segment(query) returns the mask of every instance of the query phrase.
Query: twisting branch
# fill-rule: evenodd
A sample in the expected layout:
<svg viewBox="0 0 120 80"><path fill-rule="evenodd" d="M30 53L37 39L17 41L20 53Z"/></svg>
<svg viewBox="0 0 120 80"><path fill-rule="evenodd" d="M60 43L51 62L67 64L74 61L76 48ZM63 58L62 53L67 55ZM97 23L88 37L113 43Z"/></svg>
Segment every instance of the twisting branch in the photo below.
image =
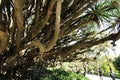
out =
<svg viewBox="0 0 120 80"><path fill-rule="evenodd" d="M35 33L31 36L34 38L39 32L41 30L44 28L49 19L52 14L52 10L54 5L56 1L57 0L51 0L47 13L45 16L45 17L38 25L37 23L37 27L36 25L34 29L33 28L33 33ZM37 29L37 33L36 31Z"/></svg>
<svg viewBox="0 0 120 80"><path fill-rule="evenodd" d="M36 46L37 47L40 49L41 57L45 51L46 52L47 52L51 50L54 46L58 38L59 33L60 29L60 17L61 9L61 5L62 1L60 0L57 1L56 15L55 27L54 31L55 30L54 36L53 37L49 42L45 44L45 46L38 40L33 41L29 44L25 46L25 48L28 47Z"/></svg>
<svg viewBox="0 0 120 80"><path fill-rule="evenodd" d="M26 36L25 41L26 43L30 41L28 38L31 37L31 40L34 39L45 26L49 19L52 14L53 7L56 1L57 0L51 0L49 5L48 10L46 14L44 19L41 21L32 26L31 31L32 29L31 33Z"/></svg>
<svg viewBox="0 0 120 80"><path fill-rule="evenodd" d="M58 38L58 37L60 30L60 21L61 7L61 0L58 0L57 3L56 16L55 27L54 31L55 30L53 38L46 44L46 52L50 51L54 46Z"/></svg>
<svg viewBox="0 0 120 80"><path fill-rule="evenodd" d="M34 40L36 41L33 41L29 44L25 46L25 48L29 48L34 46L39 48L41 55L45 52L45 48L43 44L38 40Z"/></svg>
<svg viewBox="0 0 120 80"><path fill-rule="evenodd" d="M16 42L16 45L18 49L19 49L21 45L21 40L23 36L24 32L23 19L22 11L22 7L24 0L15 0L14 3L14 7L15 11L14 9L14 15L16 20L17 28Z"/></svg>

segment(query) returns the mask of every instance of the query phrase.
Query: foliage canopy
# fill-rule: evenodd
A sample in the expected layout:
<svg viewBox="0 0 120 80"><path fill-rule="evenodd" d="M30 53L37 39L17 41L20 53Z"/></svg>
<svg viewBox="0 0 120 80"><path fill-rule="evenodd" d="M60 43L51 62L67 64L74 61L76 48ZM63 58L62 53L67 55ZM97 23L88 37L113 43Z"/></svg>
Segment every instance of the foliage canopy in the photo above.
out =
<svg viewBox="0 0 120 80"><path fill-rule="evenodd" d="M115 68L120 72L120 56L119 56L116 58L115 59L113 62Z"/></svg>
<svg viewBox="0 0 120 80"><path fill-rule="evenodd" d="M111 40L113 41L112 44L115 45L115 41L119 39L120 35L120 6L119 8L120 1L118 0L64 0L0 0L0 66L0 74L6 75L11 73L12 74L8 76L16 75L20 75L21 74L31 66L37 63L38 62L48 64L55 61L70 61L82 59L80 55L81 54L90 51L91 46L95 46ZM103 24L108 27L106 27L101 32L97 29L104 25ZM117 28L116 32L112 31L112 30Z"/></svg>

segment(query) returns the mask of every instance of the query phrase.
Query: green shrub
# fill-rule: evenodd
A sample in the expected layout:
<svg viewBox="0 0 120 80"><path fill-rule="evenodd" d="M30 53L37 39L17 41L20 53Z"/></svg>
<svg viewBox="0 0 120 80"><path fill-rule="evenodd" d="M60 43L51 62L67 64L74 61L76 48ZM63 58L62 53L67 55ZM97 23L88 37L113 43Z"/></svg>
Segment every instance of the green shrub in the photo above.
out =
<svg viewBox="0 0 120 80"><path fill-rule="evenodd" d="M31 70L30 70L26 73L25 74L25 79L23 80L89 80L89 79L83 76L82 76L79 74L73 73L75 72L66 71L63 69L54 69L50 70L45 67L39 66L35 66L37 67L32 67Z"/></svg>
<svg viewBox="0 0 120 80"><path fill-rule="evenodd" d="M61 69L55 69L57 70L53 70L52 73L49 74L49 73L45 76L41 77L40 80L89 80L89 79L85 77L75 73L69 71L67 72Z"/></svg>
<svg viewBox="0 0 120 80"><path fill-rule="evenodd" d="M117 57L113 62L114 63L109 63L110 66L109 68L108 63L107 61L103 61L100 67L101 71L102 69L102 73L104 76L108 76L109 78L110 74L110 68L111 67L113 72L114 72L116 78L120 79L120 73L118 73L118 69L117 71L115 66L117 62L118 64L118 61L115 62L116 59L117 61ZM119 60L119 62L120 62L120 61ZM118 66L117 65L117 67L118 67Z"/></svg>
<svg viewBox="0 0 120 80"><path fill-rule="evenodd" d="M120 79L120 73L115 73L115 77L119 79Z"/></svg>
<svg viewBox="0 0 120 80"><path fill-rule="evenodd" d="M115 68L120 72L120 54L118 57L114 59L113 63Z"/></svg>
<svg viewBox="0 0 120 80"><path fill-rule="evenodd" d="M101 65L101 69L104 76L109 76L109 72L110 72L108 65L105 63L104 63Z"/></svg>

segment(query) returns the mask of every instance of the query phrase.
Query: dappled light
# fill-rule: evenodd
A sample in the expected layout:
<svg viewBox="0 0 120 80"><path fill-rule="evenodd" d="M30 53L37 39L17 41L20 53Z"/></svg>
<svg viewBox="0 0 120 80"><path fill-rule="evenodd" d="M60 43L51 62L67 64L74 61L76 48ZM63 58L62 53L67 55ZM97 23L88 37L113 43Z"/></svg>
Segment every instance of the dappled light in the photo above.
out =
<svg viewBox="0 0 120 80"><path fill-rule="evenodd" d="M120 79L119 66L118 64L116 68L116 61L118 56L118 48L119 44L118 42L120 38L120 0L0 0L0 80L71 80L90 80L84 76L91 74L97 75L101 77L102 76L106 76L110 77L109 74L114 72L115 77Z"/></svg>

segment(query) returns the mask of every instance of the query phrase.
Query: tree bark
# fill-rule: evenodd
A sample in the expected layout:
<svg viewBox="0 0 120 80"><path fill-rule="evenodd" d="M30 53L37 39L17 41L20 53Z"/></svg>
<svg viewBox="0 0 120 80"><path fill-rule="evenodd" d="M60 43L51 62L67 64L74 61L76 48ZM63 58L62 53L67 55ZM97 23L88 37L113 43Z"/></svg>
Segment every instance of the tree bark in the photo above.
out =
<svg viewBox="0 0 120 80"><path fill-rule="evenodd" d="M19 51L19 49L22 45L21 41L24 36L24 25L22 12L22 8L24 0L15 0L14 5L15 10L14 8L14 13L15 19L13 20L17 20L13 22L16 22L17 30L16 40L16 44L18 49Z"/></svg>
<svg viewBox="0 0 120 80"><path fill-rule="evenodd" d="M101 39L97 39L86 42L82 42L80 41L75 44L74 45L65 47L60 49L61 48L53 50L52 50L48 53L46 53L45 59L54 59L55 57L55 59L59 57L59 56L64 57L66 57L76 50L78 49L81 50L92 47L93 46L98 45L107 41L112 40L116 37L115 36L119 34L120 33L115 33L117 34L111 34L106 37ZM56 52L55 53L56 50L58 51ZM53 55L54 55L54 56L53 57Z"/></svg>

